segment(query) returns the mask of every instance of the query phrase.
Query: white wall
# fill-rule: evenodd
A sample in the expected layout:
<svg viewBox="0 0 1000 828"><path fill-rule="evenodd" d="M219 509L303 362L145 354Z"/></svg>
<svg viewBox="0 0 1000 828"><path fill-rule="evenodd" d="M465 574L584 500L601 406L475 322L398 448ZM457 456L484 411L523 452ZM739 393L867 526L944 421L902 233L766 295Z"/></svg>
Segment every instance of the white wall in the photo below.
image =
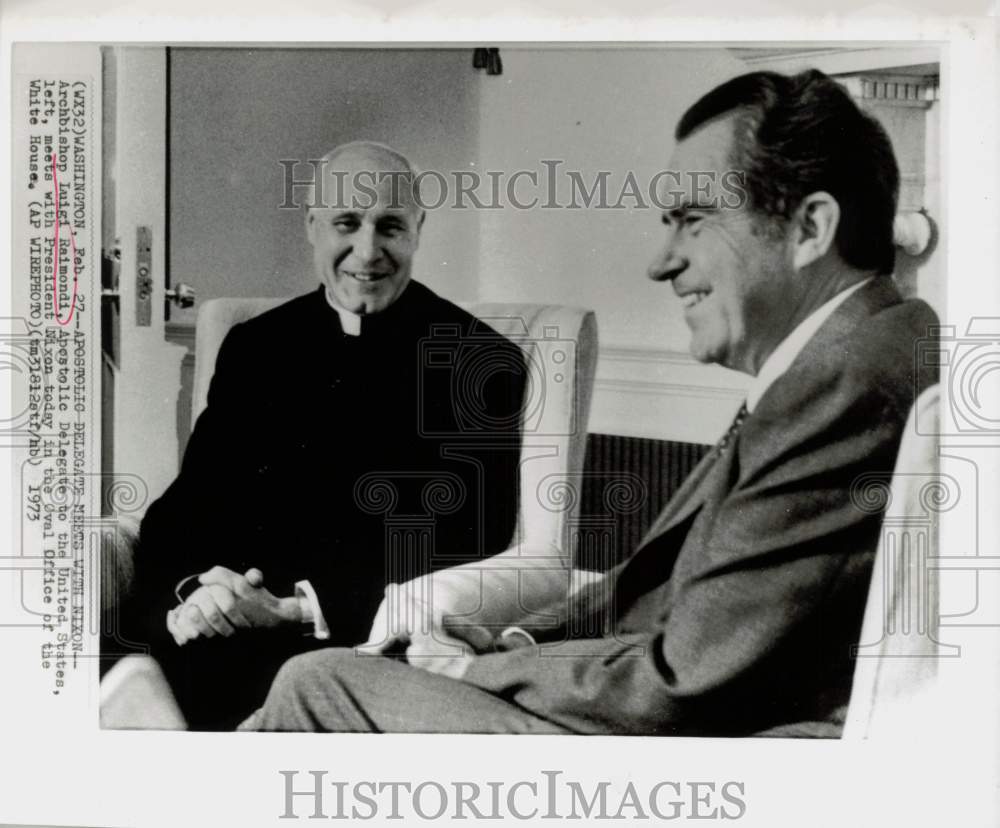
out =
<svg viewBox="0 0 1000 828"><path fill-rule="evenodd" d="M482 89L480 155L486 167L505 170L542 169L541 159L565 159L565 168L579 170L589 183L601 169L611 171L609 191L617 195L630 169L644 187L657 171L665 170L673 145L673 130L683 110L716 84L747 69L723 49L701 50L650 48L614 49L503 49L504 75L487 79ZM648 281L645 270L662 238L659 212L652 206L648 209L506 210L484 215L481 231L482 270L480 295L491 300L570 302L598 309L602 343L619 346L687 348L687 330L670 286Z"/></svg>
<svg viewBox="0 0 1000 828"><path fill-rule="evenodd" d="M495 301L553 302L596 309L602 350L590 430L710 443L724 430L740 400L745 379L723 369L698 365L686 356L690 334L669 284L655 283L646 278L646 268L662 239L659 213L652 204L646 209L509 209L483 214L480 232L480 298ZM608 170L611 201L615 201L631 169L642 186L667 165L673 146L673 130L684 109L717 84L748 69L725 49L655 48L619 49L503 49L504 75L485 79L481 92L480 160L486 170L536 169L544 175L543 159L561 159L590 183L601 170ZM569 202L569 184L559 201Z"/></svg>

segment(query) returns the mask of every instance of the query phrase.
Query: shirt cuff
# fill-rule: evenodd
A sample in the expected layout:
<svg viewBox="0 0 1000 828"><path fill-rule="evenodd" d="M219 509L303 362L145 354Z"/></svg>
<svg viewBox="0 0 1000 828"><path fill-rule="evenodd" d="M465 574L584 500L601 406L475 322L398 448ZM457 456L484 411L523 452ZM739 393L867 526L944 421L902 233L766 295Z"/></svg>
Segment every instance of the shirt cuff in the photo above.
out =
<svg viewBox="0 0 1000 828"><path fill-rule="evenodd" d="M313 626L313 635L316 639L325 640L330 637L330 631L323 614L316 592L308 580L303 580L295 583L295 595L299 602L303 623L307 624L311 622Z"/></svg>
<svg viewBox="0 0 1000 828"><path fill-rule="evenodd" d="M502 631L500 635L499 640L495 642L495 648L501 652L528 646L536 646L537 643L534 637L529 632L518 626L509 626Z"/></svg>
<svg viewBox="0 0 1000 828"><path fill-rule="evenodd" d="M174 590L175 596L179 604L183 604L201 585L199 581L199 574L194 574L182 578L176 585Z"/></svg>

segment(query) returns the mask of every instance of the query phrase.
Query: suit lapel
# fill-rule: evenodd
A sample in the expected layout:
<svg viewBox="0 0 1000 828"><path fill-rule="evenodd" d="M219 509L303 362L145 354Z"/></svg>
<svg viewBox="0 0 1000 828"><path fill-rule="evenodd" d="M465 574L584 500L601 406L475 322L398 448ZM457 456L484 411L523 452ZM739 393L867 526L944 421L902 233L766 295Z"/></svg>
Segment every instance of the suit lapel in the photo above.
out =
<svg viewBox="0 0 1000 828"><path fill-rule="evenodd" d="M621 571L643 569L633 565L638 558L645 557L652 548L657 555L671 554L655 542L675 528L687 521L710 499L720 500L726 496L735 481L733 466L738 450L739 434L731 445L720 454L713 450L698 464L650 527L633 556L622 565ZM889 277L875 277L872 281L847 299L825 322L797 356L787 371L774 382L761 399L758 409L765 400L782 395L785 382L799 382L795 378L796 370L827 358L830 347L850 347L850 339L847 335L858 324L879 310L902 301L900 295ZM679 550L682 541L672 551L675 556Z"/></svg>

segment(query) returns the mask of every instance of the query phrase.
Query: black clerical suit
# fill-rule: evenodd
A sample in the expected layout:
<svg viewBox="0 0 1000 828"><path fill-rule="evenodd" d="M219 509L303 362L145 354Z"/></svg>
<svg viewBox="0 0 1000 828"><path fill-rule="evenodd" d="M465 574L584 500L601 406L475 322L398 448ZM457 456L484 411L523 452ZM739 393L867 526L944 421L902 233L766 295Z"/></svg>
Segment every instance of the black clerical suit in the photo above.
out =
<svg viewBox="0 0 1000 828"><path fill-rule="evenodd" d="M412 281L397 301L381 313L363 318L360 336L348 336L321 289L232 328L220 349L205 411L198 417L178 478L150 508L141 527L130 635L151 644L192 727L226 727L242 718L261 701L276 668L292 654L321 645L351 645L364 641L387 582L401 582L435 569L497 553L511 542L516 520L517 467L520 449L519 414L526 376L521 349L471 315ZM293 594L295 583L307 579L315 590L332 637L324 642L311 637L311 627L240 630L232 637L192 641L179 648L164 626L178 580L217 565L243 573L252 566L263 570L265 587L279 597Z"/></svg>

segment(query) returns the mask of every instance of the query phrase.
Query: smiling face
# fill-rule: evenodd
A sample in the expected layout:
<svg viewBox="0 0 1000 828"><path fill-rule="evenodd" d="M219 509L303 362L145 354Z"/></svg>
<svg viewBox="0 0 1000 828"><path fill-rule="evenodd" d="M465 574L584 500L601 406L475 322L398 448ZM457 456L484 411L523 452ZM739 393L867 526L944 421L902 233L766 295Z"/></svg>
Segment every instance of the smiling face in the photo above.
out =
<svg viewBox="0 0 1000 828"><path fill-rule="evenodd" d="M334 301L347 310L364 315L379 313L396 301L410 281L413 257L418 247L423 212L412 198L406 171L394 157L368 150L352 150L332 158L323 173L338 181L337 196L325 199L336 206L312 208L307 213L307 236L313 248L314 265L317 275Z"/></svg>
<svg viewBox="0 0 1000 828"><path fill-rule="evenodd" d="M691 331L691 354L701 362L712 362L755 375L766 357L789 331L797 287L785 231L770 226L744 202L735 207L732 192L722 186L729 169L734 116L730 115L705 124L678 143L668 169L678 172L682 187L660 199L667 208L662 215L667 238L663 249L649 268L650 279L670 282L684 306L685 320Z"/></svg>

